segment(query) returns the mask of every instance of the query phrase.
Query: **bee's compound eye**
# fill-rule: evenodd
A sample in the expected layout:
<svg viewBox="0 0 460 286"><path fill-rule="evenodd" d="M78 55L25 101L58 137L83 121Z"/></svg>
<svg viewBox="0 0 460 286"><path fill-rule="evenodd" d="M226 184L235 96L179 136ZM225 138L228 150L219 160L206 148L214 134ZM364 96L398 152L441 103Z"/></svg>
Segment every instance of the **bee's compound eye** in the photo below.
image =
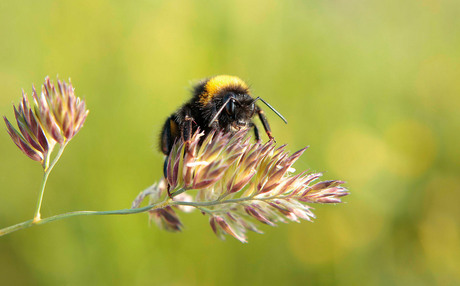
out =
<svg viewBox="0 0 460 286"><path fill-rule="evenodd" d="M235 104L233 100L231 100L227 103L226 107L226 111L229 115L233 115L235 111Z"/></svg>
<svg viewBox="0 0 460 286"><path fill-rule="evenodd" d="M249 111L250 109L251 114L254 113L255 108L255 104L253 103L252 102L249 106Z"/></svg>

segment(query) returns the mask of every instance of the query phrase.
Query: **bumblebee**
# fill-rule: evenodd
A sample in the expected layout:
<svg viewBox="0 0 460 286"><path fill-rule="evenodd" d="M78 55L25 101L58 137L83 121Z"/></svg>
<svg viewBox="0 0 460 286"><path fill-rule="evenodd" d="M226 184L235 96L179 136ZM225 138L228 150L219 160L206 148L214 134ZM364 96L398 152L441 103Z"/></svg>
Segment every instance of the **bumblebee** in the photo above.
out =
<svg viewBox="0 0 460 286"><path fill-rule="evenodd" d="M242 80L236 76L222 75L207 78L199 82L193 89L193 93L192 98L173 114L167 118L162 129L160 140L161 151L168 156L175 141L180 139L187 143L190 140L191 136L198 128L206 134L213 130L219 130L233 133L241 129L249 128L253 128L256 141L260 140L259 130L253 121L253 117L257 114L270 140L274 139L268 122L261 108L255 104L259 100L265 104L281 118L286 123L286 119L270 105L260 97L254 98L250 95L250 90L248 85Z"/></svg>

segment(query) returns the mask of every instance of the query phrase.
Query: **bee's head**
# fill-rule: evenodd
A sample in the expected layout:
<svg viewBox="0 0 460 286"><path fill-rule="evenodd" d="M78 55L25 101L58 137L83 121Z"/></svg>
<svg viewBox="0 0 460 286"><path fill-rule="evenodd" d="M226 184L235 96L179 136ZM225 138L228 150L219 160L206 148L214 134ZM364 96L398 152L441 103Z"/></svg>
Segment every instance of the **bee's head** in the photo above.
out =
<svg viewBox="0 0 460 286"><path fill-rule="evenodd" d="M218 75L210 78L202 82L195 91L198 96L199 102L201 106L208 110L214 111L209 113L213 116L208 123L209 127L217 120L222 128L232 131L238 130L242 128L248 127L258 107L254 104L257 100L261 100L265 104L286 122L286 120L272 107L269 104L259 97L255 99L251 97L248 85L238 77L225 75Z"/></svg>
<svg viewBox="0 0 460 286"><path fill-rule="evenodd" d="M236 93L228 90L222 98L221 102L220 107L223 111L220 116L221 120L220 121L226 122L233 129L237 130L248 126L255 112L255 106L254 99L250 95L245 93L241 94Z"/></svg>
<svg viewBox="0 0 460 286"><path fill-rule="evenodd" d="M230 130L237 130L248 125L254 113L255 107L254 100L249 94L249 87L245 82L236 76L223 75L219 75L206 79L202 84L200 90L195 90L198 95L200 104L207 110L215 112L208 113L214 117L211 121L211 123L217 120L222 128Z"/></svg>

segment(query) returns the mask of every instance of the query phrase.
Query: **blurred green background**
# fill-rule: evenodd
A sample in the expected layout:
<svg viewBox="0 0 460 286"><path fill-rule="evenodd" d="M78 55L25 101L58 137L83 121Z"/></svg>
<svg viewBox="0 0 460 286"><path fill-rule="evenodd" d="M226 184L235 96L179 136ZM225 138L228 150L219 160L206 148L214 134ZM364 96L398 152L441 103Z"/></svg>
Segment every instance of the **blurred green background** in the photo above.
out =
<svg viewBox="0 0 460 286"><path fill-rule="evenodd" d="M238 75L252 85L255 95L260 95L278 109L290 122L286 126L272 112L267 112L275 137L294 151L306 145L312 146L296 165L297 170L306 169L324 172L324 179L344 179L352 193L341 205L316 205L316 222L291 223L274 228L264 227L265 235L249 234L249 244L243 244L230 237L225 241L218 240L211 231L207 219L197 212L180 215L186 227L182 234L171 234L148 225L146 214L112 217L78 217L20 231L0 239L0 278L2 285L396 285L460 285L460 176L460 33L460 2L455 0L363 1L111 1L90 1L1 1L0 7L0 113L13 120L12 103L19 103L22 88L30 94L32 83L40 87L45 76L71 78L78 95L84 97L91 112L84 127L69 146L49 180L42 210L44 216L75 210L109 210L129 207L138 192L160 178L163 157L158 150L158 136L164 119L189 97L189 89L194 80L217 74ZM3 130L0 134L0 228L32 218L41 177L41 166L22 155Z"/></svg>

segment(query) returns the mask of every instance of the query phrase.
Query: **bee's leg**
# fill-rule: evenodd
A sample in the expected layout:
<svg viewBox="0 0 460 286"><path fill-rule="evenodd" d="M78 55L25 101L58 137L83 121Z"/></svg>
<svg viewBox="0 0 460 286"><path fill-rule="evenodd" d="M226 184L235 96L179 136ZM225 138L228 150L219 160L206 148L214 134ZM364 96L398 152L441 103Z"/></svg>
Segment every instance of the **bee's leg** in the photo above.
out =
<svg viewBox="0 0 460 286"><path fill-rule="evenodd" d="M185 150L189 151L188 150L189 145L192 134L192 124L194 120L191 114L191 108L187 106L183 108L184 116L184 121L183 121L181 130L182 132L182 136L185 146Z"/></svg>
<svg viewBox="0 0 460 286"><path fill-rule="evenodd" d="M177 133L177 124L174 120L174 116L173 115L169 117L168 117L163 127L161 136L160 145L161 150L165 155L169 155L170 152L175 139L178 135L173 133Z"/></svg>
<svg viewBox="0 0 460 286"><path fill-rule="evenodd" d="M255 139L258 143L259 142L261 141L259 131L257 126L252 122L249 125L250 128L253 128Z"/></svg>
<svg viewBox="0 0 460 286"><path fill-rule="evenodd" d="M274 138L272 135L269 123L264 114L263 110L262 110L258 107L256 107L256 111L258 114L259 118L261 121L266 133L268 136L270 140L274 140Z"/></svg>
<svg viewBox="0 0 460 286"><path fill-rule="evenodd" d="M165 157L165 159L163 167L163 171L165 179L167 178L167 167L168 163L169 155Z"/></svg>
<svg viewBox="0 0 460 286"><path fill-rule="evenodd" d="M217 130L219 126L218 121L218 119L214 120L214 121L210 123L209 127L211 127L211 129L216 130ZM216 116L217 112L216 106L214 104L210 117L208 118L214 118Z"/></svg>
<svg viewBox="0 0 460 286"><path fill-rule="evenodd" d="M171 150L172 146L171 124L172 120L172 116L171 116L166 119L166 120L163 127L161 136L160 141L160 147L162 152L166 155L163 166L163 171L164 177L166 180L167 176L167 169L169 154ZM171 197L171 195L169 191L169 185L168 183L167 192L169 197Z"/></svg>
<svg viewBox="0 0 460 286"><path fill-rule="evenodd" d="M180 135L178 125L176 121L176 117L174 114L168 117L163 127L161 136L160 141L160 147L162 152L166 155L163 167L163 171L165 179L167 178L167 170L169 155L171 151L172 147L177 139ZM171 198L170 189L169 191L170 186L167 183L167 192L169 197Z"/></svg>
<svg viewBox="0 0 460 286"><path fill-rule="evenodd" d="M167 168L169 156L168 154L165 159L163 168L164 176L166 182L167 188L167 193L169 198L172 198L170 191L170 186L168 182L167 181Z"/></svg>

